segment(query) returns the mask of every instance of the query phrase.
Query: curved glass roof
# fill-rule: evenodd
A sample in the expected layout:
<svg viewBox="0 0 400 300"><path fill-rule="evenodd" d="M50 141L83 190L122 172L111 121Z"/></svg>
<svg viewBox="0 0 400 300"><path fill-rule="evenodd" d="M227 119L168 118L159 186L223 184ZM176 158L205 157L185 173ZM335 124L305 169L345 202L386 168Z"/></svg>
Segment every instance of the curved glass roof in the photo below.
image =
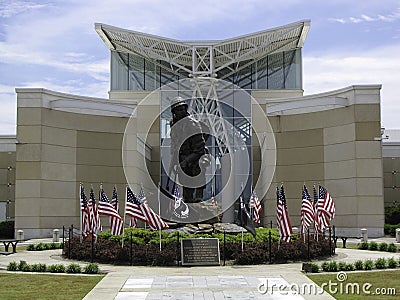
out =
<svg viewBox="0 0 400 300"><path fill-rule="evenodd" d="M136 54L154 62L161 61L168 65L171 71L175 73L183 71L193 75L207 76L214 75L221 70L226 74L234 73L254 62L268 55L279 52L293 50L303 46L310 27L310 20L304 20L283 26L258 32L222 40L204 41L182 41L144 33L123 29L100 23L95 23L95 29L110 50L119 51Z"/></svg>

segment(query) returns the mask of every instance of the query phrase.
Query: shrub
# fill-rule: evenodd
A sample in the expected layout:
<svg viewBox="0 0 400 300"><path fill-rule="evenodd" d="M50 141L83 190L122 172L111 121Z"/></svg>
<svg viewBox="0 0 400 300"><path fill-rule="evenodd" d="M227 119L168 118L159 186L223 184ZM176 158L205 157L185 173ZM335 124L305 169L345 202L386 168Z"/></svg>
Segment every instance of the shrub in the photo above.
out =
<svg viewBox="0 0 400 300"><path fill-rule="evenodd" d="M366 260L364 263L364 270L372 270L372 269L374 265L373 261L371 260Z"/></svg>
<svg viewBox="0 0 400 300"><path fill-rule="evenodd" d="M372 242L369 243L369 250L375 251L378 250L378 245L377 243L372 241Z"/></svg>
<svg viewBox="0 0 400 300"><path fill-rule="evenodd" d="M99 268L97 264L95 263L89 263L89 264L85 266L84 271L84 273L89 274L98 274L99 272Z"/></svg>
<svg viewBox="0 0 400 300"><path fill-rule="evenodd" d="M393 258L389 258L387 261L387 266L390 268L397 268L398 264L398 262L394 259L396 258L391 257Z"/></svg>
<svg viewBox="0 0 400 300"><path fill-rule="evenodd" d="M81 273L81 269L80 265L73 263L72 263L68 265L66 269L66 273Z"/></svg>
<svg viewBox="0 0 400 300"><path fill-rule="evenodd" d="M395 237L395 233L397 228L400 228L400 224L394 224L396 225L390 224L384 224L384 232L386 235L390 235L394 237Z"/></svg>
<svg viewBox="0 0 400 300"><path fill-rule="evenodd" d="M379 246L379 251L387 251L388 247L388 244L383 242L384 243L380 243Z"/></svg>
<svg viewBox="0 0 400 300"><path fill-rule="evenodd" d="M46 272L47 268L46 264L40 263L38 265L38 271L41 272Z"/></svg>
<svg viewBox="0 0 400 300"><path fill-rule="evenodd" d="M40 264L35 264L31 265L31 271L34 272L46 272L47 269L46 264L42 264L38 263Z"/></svg>
<svg viewBox="0 0 400 300"><path fill-rule="evenodd" d="M357 260L354 264L355 269L358 270L363 270L363 261L361 260Z"/></svg>
<svg viewBox="0 0 400 300"><path fill-rule="evenodd" d="M385 258L378 258L375 262L375 267L378 269L385 269L387 267L387 263Z"/></svg>
<svg viewBox="0 0 400 300"><path fill-rule="evenodd" d="M7 267L7 271L17 271L18 269L18 264L15 262L10 262Z"/></svg>
<svg viewBox="0 0 400 300"><path fill-rule="evenodd" d="M388 246L387 251L390 252L397 252L397 248L395 244L394 243L390 243Z"/></svg>
<svg viewBox="0 0 400 300"><path fill-rule="evenodd" d="M311 266L311 272L314 273L318 273L319 271L319 265L316 263L312 263L310 264Z"/></svg>
<svg viewBox="0 0 400 300"><path fill-rule="evenodd" d="M345 266L345 271L354 271L355 267L353 264L349 263L348 262Z"/></svg>
<svg viewBox="0 0 400 300"><path fill-rule="evenodd" d="M385 223L394 225L400 223L400 205L391 205L393 206L386 207L385 210Z"/></svg>
<svg viewBox="0 0 400 300"><path fill-rule="evenodd" d="M241 253L241 234L226 234L226 239L225 250L223 246L223 234L219 233L207 234L200 235L206 237L214 237L220 239L220 257L238 264L257 264L269 262L269 258L278 263L290 261L301 261L307 259L314 259L329 256L329 240L321 238L317 242L314 238L310 237L309 246L310 251L308 253L308 244L303 242L301 239L294 240L289 243L282 243L278 246L279 233L276 229L262 228L257 228L257 237L255 240L252 235L248 233L244 234L244 243L245 253ZM127 264L131 261L130 257L131 247L134 254L132 258L132 265L152 265L163 266L176 265L180 246L178 242L178 233L179 239L191 237L196 239L199 235L189 235L185 233L175 231L171 233L162 231L162 252L159 251L159 240L158 233L151 230L139 229L125 229L124 236L124 248L121 247L121 236L113 236L108 232L99 233L97 241L94 245L94 255L93 260L97 262L119 264ZM72 259L88 261L92 259L91 238L84 238L81 244L79 237L73 237L69 242L64 244L64 254ZM271 254L269 251L269 235L271 232Z"/></svg>
<svg viewBox="0 0 400 300"><path fill-rule="evenodd" d="M335 261L331 261L330 263L329 261L328 267L328 271L331 272L337 272L338 268L338 266L336 262Z"/></svg>
<svg viewBox="0 0 400 300"><path fill-rule="evenodd" d="M53 250L54 249L59 249L60 248L59 244L53 242L49 244L48 243L48 248Z"/></svg>
<svg viewBox="0 0 400 300"><path fill-rule="evenodd" d="M35 245L33 244L29 244L27 247L27 251L34 251L35 249Z"/></svg>
<svg viewBox="0 0 400 300"><path fill-rule="evenodd" d="M346 269L346 263L344 262L339 262L338 266L338 270L341 271L345 271Z"/></svg>
<svg viewBox="0 0 400 300"><path fill-rule="evenodd" d="M0 237L6 239L13 239L14 237L14 221L0 221Z"/></svg>
<svg viewBox="0 0 400 300"><path fill-rule="evenodd" d="M36 251L40 251L44 250L44 244L42 243L40 243L36 245L35 248Z"/></svg>
<svg viewBox="0 0 400 300"><path fill-rule="evenodd" d="M368 250L369 248L369 243L367 242L362 242L359 246L358 248L362 250Z"/></svg>
<svg viewBox="0 0 400 300"><path fill-rule="evenodd" d="M52 273L64 273L65 271L65 266L62 264L56 264L54 265L50 265L47 270L48 271Z"/></svg>
<svg viewBox="0 0 400 300"><path fill-rule="evenodd" d="M324 272L328 272L329 270L329 263L325 261L326 262L324 262L321 264L321 268Z"/></svg>
<svg viewBox="0 0 400 300"><path fill-rule="evenodd" d="M18 265L18 271L23 271L25 268L25 271L28 267L29 269L29 267L26 261L21 260Z"/></svg>

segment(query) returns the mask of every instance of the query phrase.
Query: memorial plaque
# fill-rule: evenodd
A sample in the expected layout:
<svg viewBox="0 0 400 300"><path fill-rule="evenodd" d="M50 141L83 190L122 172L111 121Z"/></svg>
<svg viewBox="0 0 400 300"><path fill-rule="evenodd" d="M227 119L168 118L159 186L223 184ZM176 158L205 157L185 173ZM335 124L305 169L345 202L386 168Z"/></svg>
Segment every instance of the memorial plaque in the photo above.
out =
<svg viewBox="0 0 400 300"><path fill-rule="evenodd" d="M216 238L195 238L191 239L181 239L181 251L182 265L220 265L220 261L219 240Z"/></svg>

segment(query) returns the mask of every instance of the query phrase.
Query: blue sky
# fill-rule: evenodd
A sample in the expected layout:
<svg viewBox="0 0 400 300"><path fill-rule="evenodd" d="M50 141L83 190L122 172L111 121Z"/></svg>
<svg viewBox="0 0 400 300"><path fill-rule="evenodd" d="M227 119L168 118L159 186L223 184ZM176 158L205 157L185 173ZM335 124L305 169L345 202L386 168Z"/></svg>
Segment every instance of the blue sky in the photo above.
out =
<svg viewBox="0 0 400 300"><path fill-rule="evenodd" d="M306 95L333 90L356 84L382 84L381 97L382 126L389 128L400 128L398 117L400 113L400 56L400 0L356 0L352 1L342 0L323 1L319 0L239 0L177 0L173 1L151 0L97 0L45 1L0 0L0 134L16 134L16 87L36 87L80 95L108 98L109 82L109 51L93 28L96 22L181 40L223 39L267 29L306 19L311 20L311 28L303 49L303 87Z"/></svg>

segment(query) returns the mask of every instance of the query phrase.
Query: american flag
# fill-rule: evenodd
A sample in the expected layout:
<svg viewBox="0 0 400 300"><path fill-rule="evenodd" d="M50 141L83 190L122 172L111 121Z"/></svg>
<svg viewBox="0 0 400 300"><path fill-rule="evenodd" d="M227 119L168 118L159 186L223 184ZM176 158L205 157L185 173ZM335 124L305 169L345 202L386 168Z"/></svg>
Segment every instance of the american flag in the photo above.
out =
<svg viewBox="0 0 400 300"><path fill-rule="evenodd" d="M148 206L147 202L142 202L142 200L138 199L129 187L127 187L126 194L126 215L127 215L133 218L141 220L149 224L152 229L156 230L169 228L169 226ZM144 191L142 196L144 198Z"/></svg>
<svg viewBox="0 0 400 300"><path fill-rule="evenodd" d="M276 190L277 194L277 224L279 229L280 235L280 239L284 240L286 242L290 242L292 232L292 228L291 225L287 208L286 199L286 198L283 185L282 185L280 190L279 190L278 186Z"/></svg>
<svg viewBox="0 0 400 300"><path fill-rule="evenodd" d="M117 192L116 186L114 186L113 191L112 199L111 201L111 205L113 206L119 216L119 204ZM118 217L110 217L110 231L111 229L112 228L118 228L120 222ZM122 228L121 230L123 230L123 225Z"/></svg>
<svg viewBox="0 0 400 300"><path fill-rule="evenodd" d="M119 205L117 191L116 186L114 186L113 191L113 193L111 203L116 210L118 213L119 211Z"/></svg>
<svg viewBox="0 0 400 300"><path fill-rule="evenodd" d="M258 197L255 191L253 189L253 191L250 198L250 208L253 209L253 221L259 224L261 223L260 216L260 215L262 208L261 202L260 202Z"/></svg>
<svg viewBox="0 0 400 300"><path fill-rule="evenodd" d="M90 214L87 197L86 196L84 190L84 188L82 184L80 184L80 196L81 218L81 232L83 237L85 237L89 235L91 231L90 228Z"/></svg>
<svg viewBox="0 0 400 300"><path fill-rule="evenodd" d="M305 185L303 185L302 194L301 218L301 231L303 234L306 233L310 226L314 221L314 204L308 191Z"/></svg>
<svg viewBox="0 0 400 300"><path fill-rule="evenodd" d="M331 222L335 216L335 206L334 202L332 198L325 188L321 186L319 186L318 191L318 198L317 205L315 213L315 217L319 232L323 232L326 228L330 226Z"/></svg>
<svg viewBox="0 0 400 300"><path fill-rule="evenodd" d="M102 187L100 189L100 195L98 209L98 213L101 215L109 216L110 218L110 230L112 235L121 235L123 230L123 220L117 211L114 207L109 200Z"/></svg>
<svg viewBox="0 0 400 300"><path fill-rule="evenodd" d="M102 229L100 219L98 212L98 210L96 204L96 200L94 194L93 187L91 187L89 199L90 222L90 226L93 233L94 235L98 234L96 233L103 230Z"/></svg>

